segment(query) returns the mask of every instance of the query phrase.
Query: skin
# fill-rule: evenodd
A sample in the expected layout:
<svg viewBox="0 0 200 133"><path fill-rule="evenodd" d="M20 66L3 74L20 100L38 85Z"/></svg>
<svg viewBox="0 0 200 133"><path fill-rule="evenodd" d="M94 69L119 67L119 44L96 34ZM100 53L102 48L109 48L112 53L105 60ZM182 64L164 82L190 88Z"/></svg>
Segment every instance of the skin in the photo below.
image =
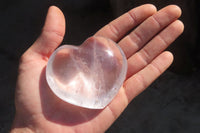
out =
<svg viewBox="0 0 200 133"><path fill-rule="evenodd" d="M65 32L65 19L63 14L57 7L53 6L50 7L47 15L44 27L40 36L26 52L22 56L20 62L18 79L17 81L15 97L16 113L11 132L42 132L53 133L57 132L80 133L84 132L91 133L98 133L105 132L124 110L134 97L138 95L146 88L169 67L173 60L173 56L169 51L164 51L183 31L184 27L181 21L177 20L181 14L180 8L174 5L168 6L158 11L156 9L153 5L147 4L133 9L118 18L102 28L94 35L95 37L102 36L110 39L116 42L122 49L127 57L128 65L128 70L126 79L123 85L120 89L117 95L108 106L100 110L93 110L77 107L62 101L53 94L47 84L45 77L45 70L47 63L49 57L55 49L59 46L63 39Z"/></svg>

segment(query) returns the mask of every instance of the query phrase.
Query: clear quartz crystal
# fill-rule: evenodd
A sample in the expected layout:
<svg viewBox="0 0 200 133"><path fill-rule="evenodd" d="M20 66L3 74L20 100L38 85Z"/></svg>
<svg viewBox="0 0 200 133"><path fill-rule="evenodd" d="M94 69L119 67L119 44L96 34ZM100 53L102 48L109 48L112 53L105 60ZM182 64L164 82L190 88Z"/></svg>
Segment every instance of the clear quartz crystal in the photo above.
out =
<svg viewBox="0 0 200 133"><path fill-rule="evenodd" d="M115 96L117 94L125 79L127 70L127 61L125 56L123 52L117 44L110 40L102 37L92 37L88 39L80 46L64 45L58 48L51 56L48 62L46 70L46 78L50 88L54 92L56 96L69 103L79 106L92 109L101 109L110 103Z"/></svg>

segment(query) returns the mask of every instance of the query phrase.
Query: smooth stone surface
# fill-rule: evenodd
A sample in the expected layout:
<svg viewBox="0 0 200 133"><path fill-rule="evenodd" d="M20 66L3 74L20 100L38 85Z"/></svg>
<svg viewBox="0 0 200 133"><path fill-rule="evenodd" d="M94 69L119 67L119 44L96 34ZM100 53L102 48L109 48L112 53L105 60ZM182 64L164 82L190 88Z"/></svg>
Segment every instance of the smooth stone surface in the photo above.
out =
<svg viewBox="0 0 200 133"><path fill-rule="evenodd" d="M118 92L124 81L126 76L127 68L127 61L125 56L123 52L117 44L110 40L102 37L92 37L88 39L80 46L64 45L58 48L51 56L48 62L46 70L46 78L50 88L55 94L57 96L63 100L74 105L92 109L101 109L108 105Z"/></svg>

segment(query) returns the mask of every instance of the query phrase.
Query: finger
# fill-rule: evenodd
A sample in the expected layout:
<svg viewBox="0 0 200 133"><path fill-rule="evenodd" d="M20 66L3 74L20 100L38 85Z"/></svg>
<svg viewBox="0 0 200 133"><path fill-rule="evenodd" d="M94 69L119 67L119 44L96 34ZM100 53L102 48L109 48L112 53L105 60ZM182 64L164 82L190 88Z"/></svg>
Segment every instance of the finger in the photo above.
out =
<svg viewBox="0 0 200 133"><path fill-rule="evenodd" d="M171 24L155 37L144 47L139 51L128 59L128 65L127 78L136 73L142 69L148 64L158 55L172 43L183 31L184 27L182 22L178 20Z"/></svg>
<svg viewBox="0 0 200 133"><path fill-rule="evenodd" d="M110 112L110 114L111 115L108 115L113 117L113 121L119 116L131 101L132 99L138 95L143 91L157 78L169 67L173 60L173 55L169 52L164 52L161 54L147 66L142 70L125 81L124 85L123 86L119 91L119 92L112 101L109 105L108 112Z"/></svg>
<svg viewBox="0 0 200 133"><path fill-rule="evenodd" d="M174 5L170 5L162 9L146 20L140 25L131 33L119 42L120 47L121 47L125 54L127 58L129 57L141 48L145 44L154 36L159 32L165 27L180 17L181 13L181 12L180 8Z"/></svg>
<svg viewBox="0 0 200 133"><path fill-rule="evenodd" d="M102 36L110 39L116 42L118 41L128 32L143 21L144 20L156 12L156 7L150 4L146 4L146 5L141 6L133 9L116 19L107 25L105 26L96 33L95 36Z"/></svg>
<svg viewBox="0 0 200 133"><path fill-rule="evenodd" d="M35 52L40 54L40 55L49 57L55 49L59 46L63 39L65 32L65 19L63 14L61 10L58 8L54 6L51 6L49 9L47 14L45 23L41 34L37 40L35 42L29 49L29 51Z"/></svg>
<svg viewBox="0 0 200 133"><path fill-rule="evenodd" d="M157 78L170 66L173 60L173 55L169 52L164 52L161 54L156 58L148 65L143 69L128 79L126 81L124 85L125 90L127 98L129 102L135 97L142 92L146 88Z"/></svg>

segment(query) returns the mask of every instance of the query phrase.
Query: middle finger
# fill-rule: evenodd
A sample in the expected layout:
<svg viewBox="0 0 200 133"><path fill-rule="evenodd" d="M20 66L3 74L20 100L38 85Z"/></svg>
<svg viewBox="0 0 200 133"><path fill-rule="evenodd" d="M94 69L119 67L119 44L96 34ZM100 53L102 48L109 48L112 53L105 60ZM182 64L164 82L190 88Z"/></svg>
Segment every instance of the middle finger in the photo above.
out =
<svg viewBox="0 0 200 133"><path fill-rule="evenodd" d="M132 32L124 38L118 43L124 52L127 58L128 58L132 55L137 51L141 49L145 44L157 34L164 28L181 16L181 11L179 7L177 6L171 5L162 9L152 16L147 19Z"/></svg>

